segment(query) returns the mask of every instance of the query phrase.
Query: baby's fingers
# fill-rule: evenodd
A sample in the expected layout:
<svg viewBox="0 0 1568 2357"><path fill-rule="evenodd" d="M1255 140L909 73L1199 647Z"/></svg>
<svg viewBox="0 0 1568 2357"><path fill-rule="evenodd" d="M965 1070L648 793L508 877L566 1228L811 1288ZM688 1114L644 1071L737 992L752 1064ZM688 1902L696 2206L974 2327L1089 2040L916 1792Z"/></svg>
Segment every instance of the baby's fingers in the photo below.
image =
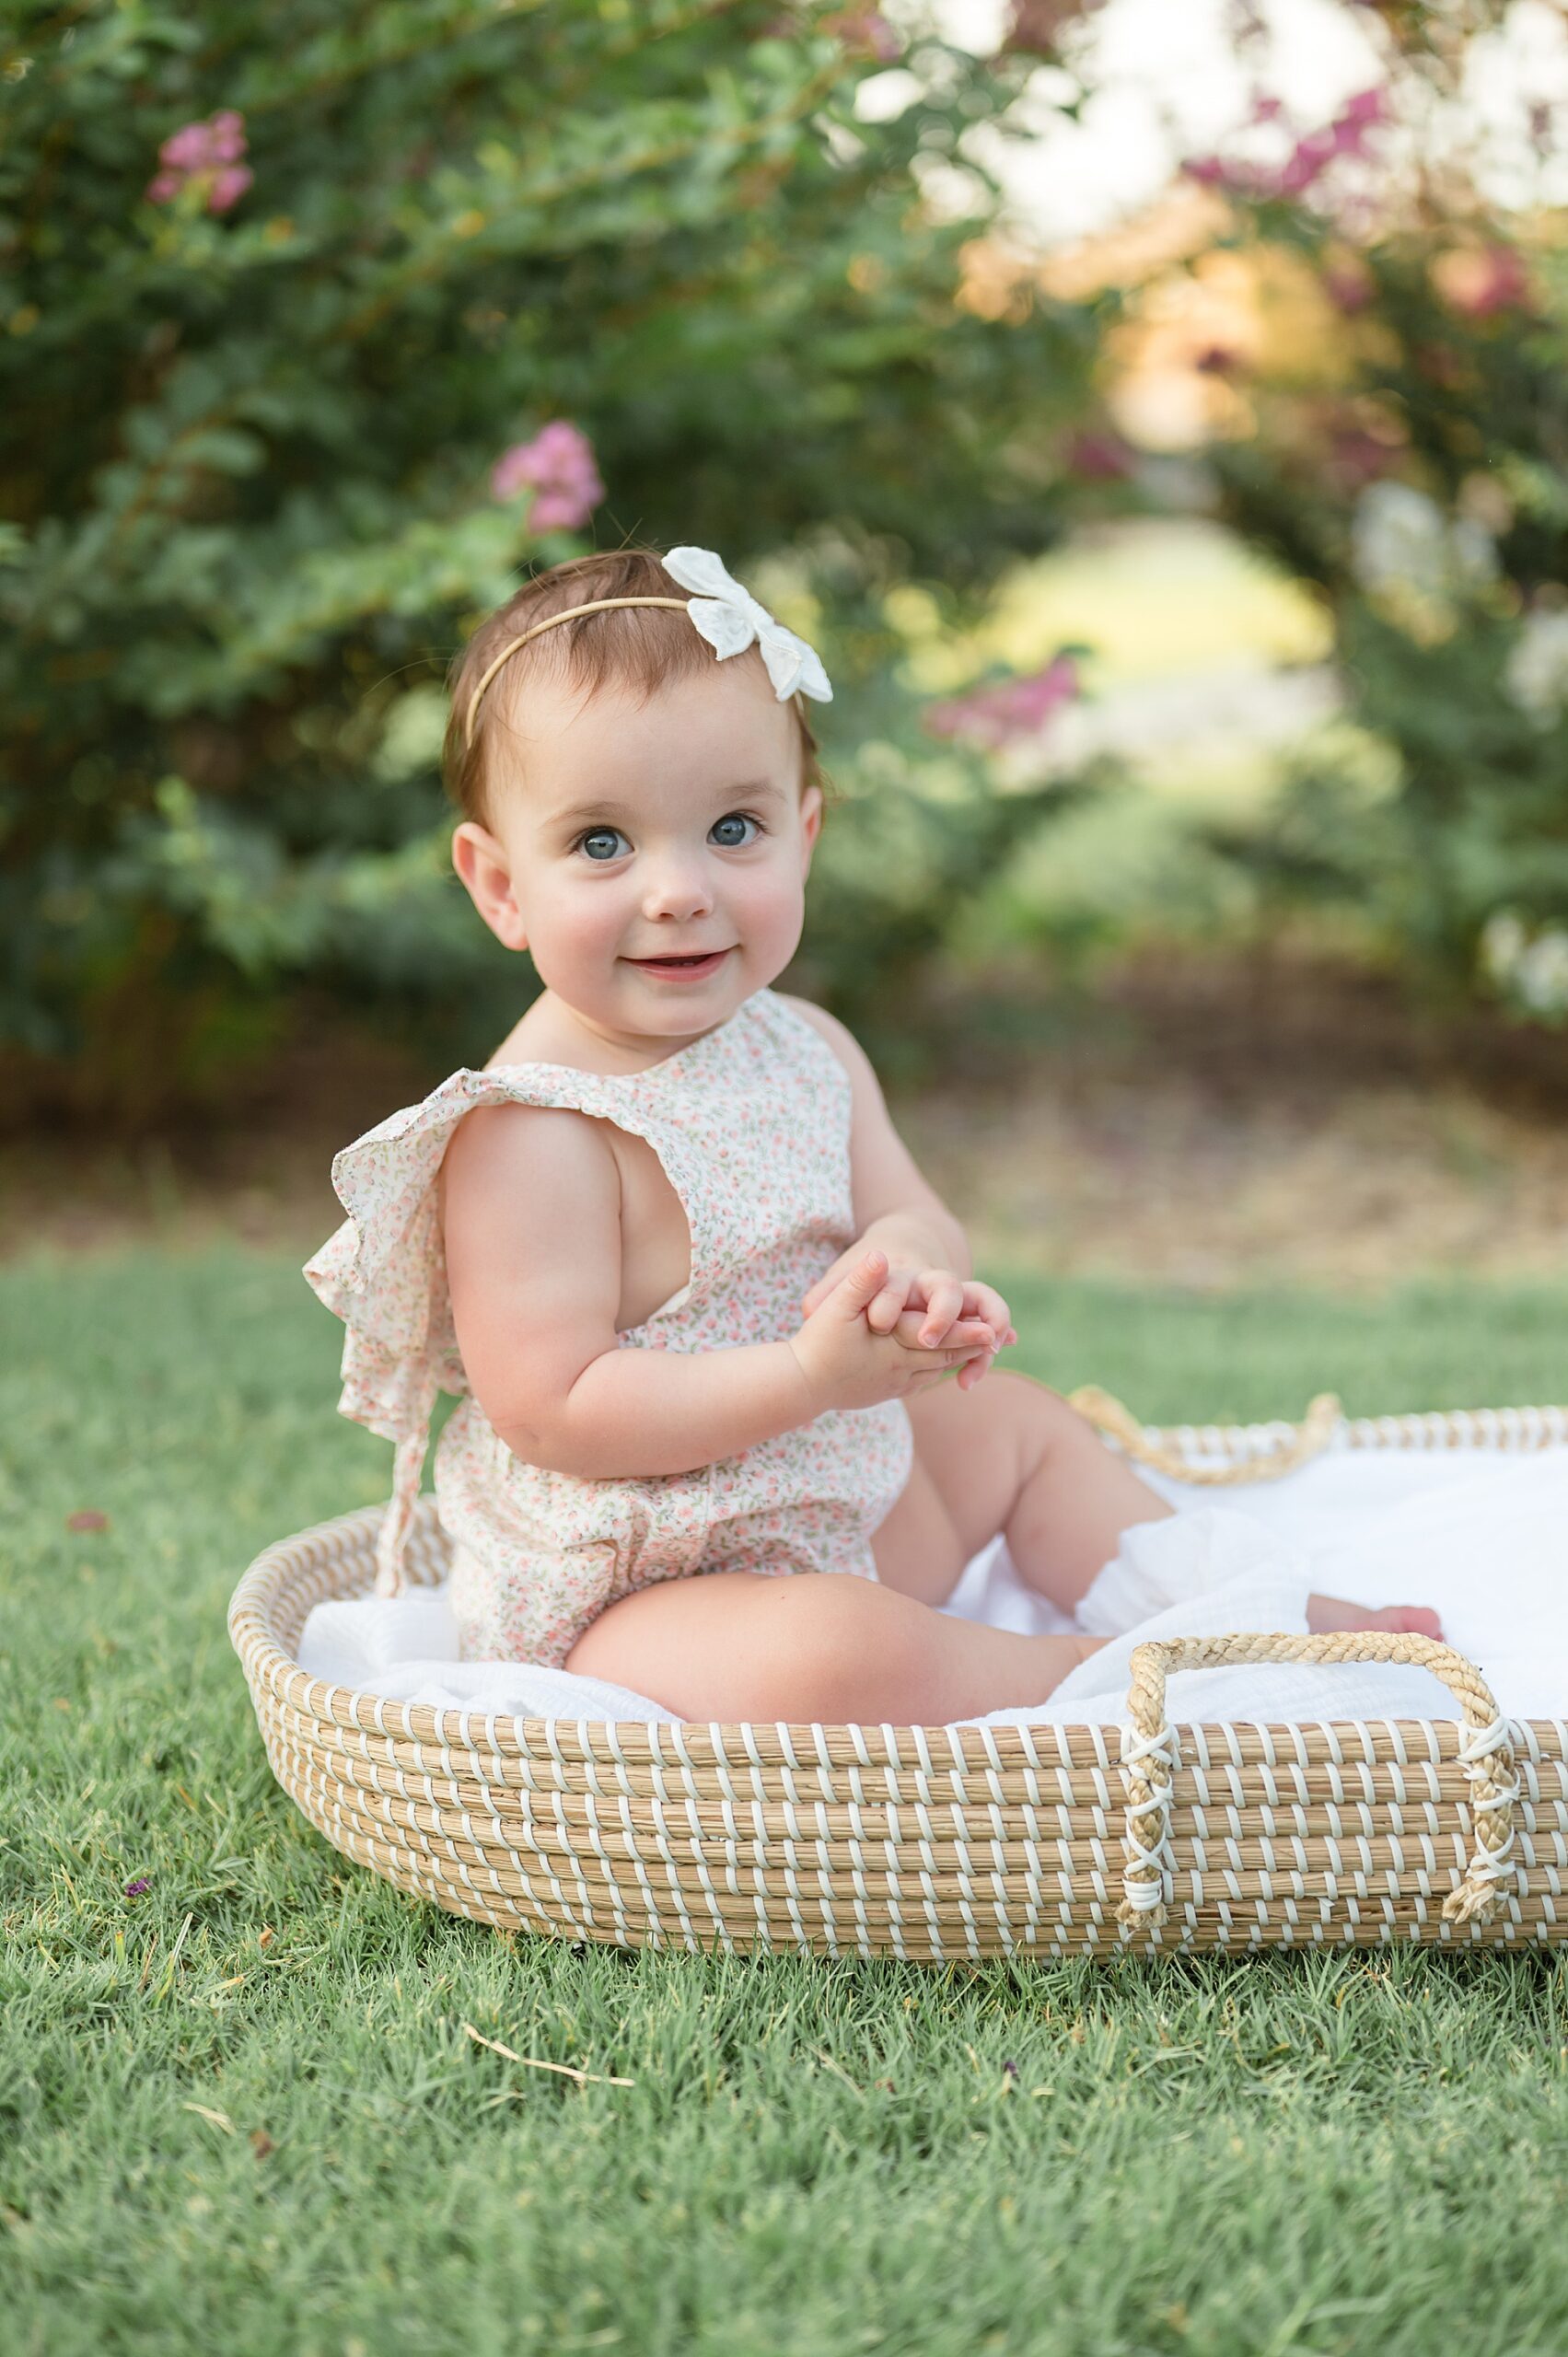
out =
<svg viewBox="0 0 1568 2357"><path fill-rule="evenodd" d="M989 1357L983 1354L977 1358L972 1353L950 1350L946 1346L923 1348L914 1354L921 1363L903 1386L905 1393L923 1390L938 1382L946 1382L957 1368L958 1383L962 1388L966 1372L972 1367L989 1365Z"/></svg>
<svg viewBox="0 0 1568 2357"><path fill-rule="evenodd" d="M977 1350L993 1351L997 1346L997 1339L985 1320L959 1318L950 1326L938 1345L924 1343L923 1337L928 1322L928 1311L909 1308L900 1315L895 1329L897 1339L904 1348L935 1356L951 1349L957 1349L962 1356L970 1356Z"/></svg>
<svg viewBox="0 0 1568 2357"><path fill-rule="evenodd" d="M997 1336L999 1348L1017 1340L1006 1301L994 1288L981 1281L970 1280L964 1287L963 1311L966 1315L985 1319Z"/></svg>
<svg viewBox="0 0 1568 2357"><path fill-rule="evenodd" d="M925 1314L920 1339L929 1347L947 1341L956 1320L963 1316L967 1306L963 1283L957 1277L939 1271L926 1271L919 1281L925 1298Z"/></svg>
<svg viewBox="0 0 1568 2357"><path fill-rule="evenodd" d="M912 1271L891 1270L880 1291L868 1306L866 1312L867 1320L873 1330L881 1334L892 1333L905 1307L913 1279Z"/></svg>
<svg viewBox="0 0 1568 2357"><path fill-rule="evenodd" d="M816 1284L799 1296L799 1311L805 1318L819 1309L840 1279L837 1268L830 1268L816 1281Z"/></svg>
<svg viewBox="0 0 1568 2357"><path fill-rule="evenodd" d="M879 1250L873 1249L866 1252L840 1276L828 1300L839 1318L846 1324L855 1321L879 1292L889 1272L887 1256Z"/></svg>

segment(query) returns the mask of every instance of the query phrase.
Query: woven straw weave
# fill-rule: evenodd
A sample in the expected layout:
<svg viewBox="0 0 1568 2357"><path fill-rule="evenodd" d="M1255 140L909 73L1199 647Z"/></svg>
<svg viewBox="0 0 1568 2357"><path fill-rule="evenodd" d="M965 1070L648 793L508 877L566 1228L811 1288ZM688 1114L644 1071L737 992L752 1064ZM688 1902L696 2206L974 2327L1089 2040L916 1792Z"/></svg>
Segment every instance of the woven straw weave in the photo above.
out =
<svg viewBox="0 0 1568 2357"><path fill-rule="evenodd" d="M305 1617L317 1601L369 1593L380 1507L320 1525L266 1549L238 1585L228 1620L274 1774L313 1823L342 1852L449 1910L504 1927L628 1945L894 1956L918 1959L1339 1942L1552 1943L1568 1934L1568 1725L1558 1720L1500 1723L1485 1682L1461 1657L1419 1638L1226 1638L1137 1648L1126 1726L953 1728L554 1722L410 1707L309 1678L294 1659ZM1164 1673L1203 1661L1300 1657L1422 1659L1451 1684L1464 1719L1266 1726L1165 1724ZM1341 1422L1329 1445L1336 1447L1526 1449L1568 1442L1568 1410L1537 1409ZM1200 1471L1276 1457L1293 1426L1149 1431L1146 1443ZM422 1585L445 1576L447 1546L426 1496L410 1540L409 1576Z"/></svg>

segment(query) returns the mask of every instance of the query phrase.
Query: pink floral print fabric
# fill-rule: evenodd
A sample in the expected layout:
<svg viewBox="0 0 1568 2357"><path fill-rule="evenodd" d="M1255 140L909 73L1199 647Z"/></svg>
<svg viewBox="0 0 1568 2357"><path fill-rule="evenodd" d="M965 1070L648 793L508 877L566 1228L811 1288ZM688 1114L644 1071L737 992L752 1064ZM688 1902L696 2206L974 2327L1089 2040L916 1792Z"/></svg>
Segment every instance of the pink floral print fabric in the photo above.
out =
<svg viewBox="0 0 1568 2357"><path fill-rule="evenodd" d="M508 1657L560 1667L579 1634L607 1605L656 1581L720 1571L876 1574L868 1539L906 1487L913 1452L903 1403L827 1414L734 1457L682 1475L590 1480L523 1463L501 1442L468 1387L453 1328L435 1186L455 1125L476 1105L512 1102L575 1108L645 1139L657 1154L690 1223L690 1281L644 1323L618 1335L620 1348L701 1352L784 1339L798 1329L800 1297L856 1236L851 1187L849 1075L814 1027L767 988L691 1046L639 1074L609 1076L540 1062L457 1072L420 1104L396 1112L334 1157L333 1185L349 1216L303 1270L317 1295L346 1323L340 1411L395 1444L393 1493L377 1543L378 1585L396 1587L439 1389L459 1397L436 1447L436 1510L455 1546L451 1592L466 1658Z"/></svg>

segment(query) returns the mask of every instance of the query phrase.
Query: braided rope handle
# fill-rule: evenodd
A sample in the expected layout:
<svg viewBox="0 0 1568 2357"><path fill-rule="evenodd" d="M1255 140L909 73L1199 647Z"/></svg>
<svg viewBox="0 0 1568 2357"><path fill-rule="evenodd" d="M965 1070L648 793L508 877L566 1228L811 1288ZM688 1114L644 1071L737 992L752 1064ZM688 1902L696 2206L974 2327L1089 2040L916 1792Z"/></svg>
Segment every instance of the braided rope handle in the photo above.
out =
<svg viewBox="0 0 1568 2357"><path fill-rule="evenodd" d="M1117 1919L1124 1927L1154 1929L1166 1921L1165 1876L1172 1870L1169 1826L1177 1748L1166 1713L1166 1681L1170 1671L1261 1663L1391 1662L1426 1667L1447 1686L1463 1711L1458 1754L1469 1780L1475 1847L1463 1877L1443 1903L1445 1922L1486 1923L1495 1909L1514 1840L1514 1806L1521 1792L1514 1752L1491 1690L1474 1666L1452 1648L1418 1634L1371 1631L1305 1635L1247 1632L1143 1643L1132 1653L1128 1725L1122 1733L1121 1772L1128 1801L1123 1833L1127 1861Z"/></svg>
<svg viewBox="0 0 1568 2357"><path fill-rule="evenodd" d="M1315 1396L1290 1440L1285 1438L1258 1456L1241 1456L1217 1467L1195 1467L1178 1446L1150 1435L1123 1403L1099 1387L1088 1385L1068 1394L1068 1404L1132 1459L1191 1485L1230 1486L1279 1478L1321 1454L1343 1422L1341 1399L1333 1393Z"/></svg>

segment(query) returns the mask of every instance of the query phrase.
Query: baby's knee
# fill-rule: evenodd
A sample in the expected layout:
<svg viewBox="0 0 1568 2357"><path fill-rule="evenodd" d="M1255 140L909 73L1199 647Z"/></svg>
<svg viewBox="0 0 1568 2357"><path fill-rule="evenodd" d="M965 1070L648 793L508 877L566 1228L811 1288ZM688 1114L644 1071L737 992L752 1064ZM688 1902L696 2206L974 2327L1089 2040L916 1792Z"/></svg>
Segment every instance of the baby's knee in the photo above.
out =
<svg viewBox="0 0 1568 2357"><path fill-rule="evenodd" d="M992 1378L1007 1387L1007 1408L1016 1417L1027 1436L1046 1446L1079 1448L1103 1446L1096 1428L1063 1394L1040 1381L1013 1370L1001 1370Z"/></svg>

